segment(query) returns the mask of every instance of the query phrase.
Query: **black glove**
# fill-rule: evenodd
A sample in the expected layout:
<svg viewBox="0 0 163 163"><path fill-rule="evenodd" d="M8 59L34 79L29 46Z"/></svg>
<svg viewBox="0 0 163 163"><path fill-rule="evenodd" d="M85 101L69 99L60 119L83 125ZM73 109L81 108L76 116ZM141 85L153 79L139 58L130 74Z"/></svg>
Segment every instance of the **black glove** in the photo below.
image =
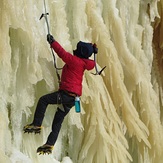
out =
<svg viewBox="0 0 163 163"><path fill-rule="evenodd" d="M98 53L98 49L96 44L94 42L93 47L93 53L96 54Z"/></svg>
<svg viewBox="0 0 163 163"><path fill-rule="evenodd" d="M48 44L52 44L55 40L53 36L49 34L47 36L47 41L50 43Z"/></svg>

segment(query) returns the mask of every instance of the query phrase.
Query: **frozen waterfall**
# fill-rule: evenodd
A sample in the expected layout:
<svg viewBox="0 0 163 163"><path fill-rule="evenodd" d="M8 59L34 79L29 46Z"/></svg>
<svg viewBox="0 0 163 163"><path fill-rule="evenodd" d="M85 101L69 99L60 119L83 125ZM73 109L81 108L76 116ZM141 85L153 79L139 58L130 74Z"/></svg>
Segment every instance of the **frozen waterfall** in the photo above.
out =
<svg viewBox="0 0 163 163"><path fill-rule="evenodd" d="M76 113L74 107L65 119L58 139L51 155L38 155L35 150L45 142L48 135L51 129L51 125L56 108L56 106L48 106L43 125L43 131L40 135L30 134L24 134L22 130L23 126L32 121L36 105L40 96L58 89L57 79L53 65L53 59L46 38L47 31L45 20L38 20L44 11L44 5L43 0L36 1L32 0L10 1L12 0L1 0L0 9L1 13L0 24L1 41L0 48L0 130L0 163L113 163L162 163L163 157L163 69L162 59L163 39L162 37L163 27L162 17L163 9L163 0L134 0L130 1L126 0L46 0L46 8L49 13L48 18L51 32L55 38L67 51L72 52L79 40L83 41L96 43L99 49L97 60L99 69L104 66L107 66L104 72L99 76L94 76L90 72L86 72L83 82L83 94L81 98L82 113ZM63 67L63 62L56 56L58 66Z"/></svg>

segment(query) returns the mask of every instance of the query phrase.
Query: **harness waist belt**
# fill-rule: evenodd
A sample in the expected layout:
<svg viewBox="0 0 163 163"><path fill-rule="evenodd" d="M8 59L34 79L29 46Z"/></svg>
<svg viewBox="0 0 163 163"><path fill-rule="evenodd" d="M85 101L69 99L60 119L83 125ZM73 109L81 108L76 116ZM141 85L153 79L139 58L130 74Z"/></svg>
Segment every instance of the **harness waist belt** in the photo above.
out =
<svg viewBox="0 0 163 163"><path fill-rule="evenodd" d="M75 93L64 90L64 92L71 96L76 97L77 95Z"/></svg>

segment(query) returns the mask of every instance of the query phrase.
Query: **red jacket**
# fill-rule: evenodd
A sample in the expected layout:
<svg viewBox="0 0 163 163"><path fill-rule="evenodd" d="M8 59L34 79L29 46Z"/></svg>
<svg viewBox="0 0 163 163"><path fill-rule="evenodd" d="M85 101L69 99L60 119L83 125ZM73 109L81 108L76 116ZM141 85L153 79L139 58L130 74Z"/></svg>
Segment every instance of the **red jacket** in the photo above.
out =
<svg viewBox="0 0 163 163"><path fill-rule="evenodd" d="M65 51L60 44L56 41L54 41L51 45L51 46L61 59L66 63L63 68L61 77L60 90L64 90L75 93L76 94L79 96L81 96L82 92L82 83L83 75L85 70L90 70L94 68L95 64L96 63L92 60L88 59L83 59L71 54L71 53Z"/></svg>

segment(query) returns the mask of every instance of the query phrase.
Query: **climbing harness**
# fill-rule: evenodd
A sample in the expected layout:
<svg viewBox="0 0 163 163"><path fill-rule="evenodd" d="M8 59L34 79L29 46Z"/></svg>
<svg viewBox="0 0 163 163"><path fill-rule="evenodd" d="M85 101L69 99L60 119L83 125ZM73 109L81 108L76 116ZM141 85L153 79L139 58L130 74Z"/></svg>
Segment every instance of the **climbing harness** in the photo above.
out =
<svg viewBox="0 0 163 163"><path fill-rule="evenodd" d="M94 57L95 67L96 72L91 74L96 75L101 75L102 71L107 67L105 65L99 72L98 70L96 62L96 55L98 54L94 53Z"/></svg>
<svg viewBox="0 0 163 163"><path fill-rule="evenodd" d="M47 13L46 9L46 5L45 0L42 1L44 1L44 5L45 13L42 13L40 17L40 21L44 16L47 27L48 34L50 34L50 26L49 25L47 15L48 17L49 13ZM51 47L51 52L53 56L54 61L54 65L56 72L59 84L60 82L60 76L58 70L62 70L62 68L58 68L56 62L56 60L53 49L52 48L51 46L50 49Z"/></svg>

